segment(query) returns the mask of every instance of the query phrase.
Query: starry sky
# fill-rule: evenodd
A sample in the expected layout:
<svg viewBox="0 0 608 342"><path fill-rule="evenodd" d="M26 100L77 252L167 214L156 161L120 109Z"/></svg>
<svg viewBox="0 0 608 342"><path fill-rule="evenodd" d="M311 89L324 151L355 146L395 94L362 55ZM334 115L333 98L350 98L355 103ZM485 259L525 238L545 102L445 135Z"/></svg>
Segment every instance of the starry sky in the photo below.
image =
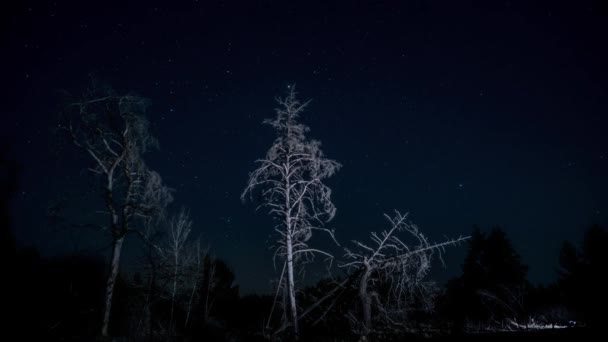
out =
<svg viewBox="0 0 608 342"><path fill-rule="evenodd" d="M172 210L190 207L195 232L213 251L231 265L244 292L268 292L274 272L271 260L272 221L252 203L242 203L239 198L256 159L262 157L274 139L272 130L260 122L274 115L275 96L284 94L289 84L295 83L301 99L313 99L302 118L311 128L310 136L322 141L325 154L343 164L342 170L329 181L338 211L331 225L340 241L365 238L370 231L387 228L382 214L396 209L409 213L412 220L433 240L469 234L475 223L486 229L501 224L529 267L531 282L552 281L562 240L578 241L590 223L608 224L608 44L608 9L602 1L389 1L128 1L24 1L2 5L0 67L3 73L0 136L20 165L19 191L13 205L15 235L21 244L35 246L48 255L79 250L107 252L107 242L89 231L73 232L47 225L47 208L59 201L78 219L95 220L99 203L89 190L95 187L82 156L71 146L57 142L55 128L66 93L78 95L85 89L91 74L121 92L134 92L152 100L148 114L161 149L146 156L149 163L176 192ZM440 279L457 273L466 247L446 252L447 269L438 271Z"/></svg>

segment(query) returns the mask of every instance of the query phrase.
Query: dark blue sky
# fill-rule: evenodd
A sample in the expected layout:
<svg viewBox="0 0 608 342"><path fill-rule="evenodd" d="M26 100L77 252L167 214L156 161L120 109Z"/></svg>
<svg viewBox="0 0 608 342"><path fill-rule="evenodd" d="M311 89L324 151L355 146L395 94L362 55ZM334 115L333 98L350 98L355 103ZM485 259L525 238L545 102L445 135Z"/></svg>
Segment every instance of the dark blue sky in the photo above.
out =
<svg viewBox="0 0 608 342"><path fill-rule="evenodd" d="M310 136L322 140L325 153L345 165L330 181L338 211L332 224L340 241L365 238L369 231L385 229L382 213L397 209L410 212L411 219L434 240L468 234L475 223L486 229L501 224L529 267L532 282L553 280L560 243L565 239L578 241L591 223L608 224L608 87L607 6L600 1L455 1L301 2L190 1L26 1L2 10L2 139L8 142L21 165L20 190L14 205L16 235L22 243L36 245L48 254L94 245L103 252L104 240L90 238L90 232L76 236L45 226L45 210L57 197L67 197L71 210L94 220L97 202L83 192L93 184L84 160L72 147L56 144L53 133L65 93L79 94L86 87L90 73L121 91L133 91L152 100L149 115L162 149L149 155L149 162L176 191L175 211L182 205L190 207L196 230L217 255L229 261L244 291L266 290L273 275L270 246L272 222L251 203L242 204L239 197L256 158L262 157L272 142L272 132L260 122L273 114L275 96L284 94L287 85L296 82L302 99L313 99L302 120L312 128ZM448 268L440 278L457 272L465 246L447 253Z"/></svg>

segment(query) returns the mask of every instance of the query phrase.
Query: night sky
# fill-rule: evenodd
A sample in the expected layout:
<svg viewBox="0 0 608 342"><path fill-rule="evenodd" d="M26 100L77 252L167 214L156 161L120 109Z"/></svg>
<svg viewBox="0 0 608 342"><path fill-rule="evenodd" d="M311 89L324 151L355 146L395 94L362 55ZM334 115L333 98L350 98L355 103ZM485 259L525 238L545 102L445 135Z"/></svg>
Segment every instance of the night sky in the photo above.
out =
<svg viewBox="0 0 608 342"><path fill-rule="evenodd" d="M107 254L109 242L88 230L79 234L46 224L47 207L60 203L75 221L99 220L100 200L86 191L96 188L83 154L59 140L55 130L66 93L81 96L91 74L121 92L134 92L153 101L148 113L161 149L146 156L149 163L176 192L173 213L182 205L190 208L196 234L233 268L243 292L268 291L274 274L271 258L272 222L257 203L242 203L239 197L257 158L263 157L275 137L270 127L261 124L262 120L274 116L275 96L284 95L289 84L296 83L301 100L313 99L301 120L312 128L309 136L322 141L325 154L344 166L329 182L338 211L331 225L340 241L366 238L369 231L387 228L382 214L397 209L405 212L433 240L469 234L475 223L486 229L501 224L529 267L532 283L553 281L562 240L579 241L590 223L608 224L608 40L608 9L602 1L346 1L342 2L200 1L22 1L0 10L2 18L2 101L0 134L21 166L19 189L14 201L14 229L19 242L52 254L84 250ZM447 269L438 271L439 279L458 273L465 246L446 252Z"/></svg>

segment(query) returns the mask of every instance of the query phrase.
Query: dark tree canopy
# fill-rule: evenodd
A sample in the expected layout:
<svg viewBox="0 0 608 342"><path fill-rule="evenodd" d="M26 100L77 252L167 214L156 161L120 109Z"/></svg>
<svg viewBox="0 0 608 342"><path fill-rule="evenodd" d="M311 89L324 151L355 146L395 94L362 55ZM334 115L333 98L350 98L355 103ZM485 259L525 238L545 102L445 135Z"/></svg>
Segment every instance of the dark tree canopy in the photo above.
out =
<svg viewBox="0 0 608 342"><path fill-rule="evenodd" d="M527 266L522 263L521 258L516 252L506 234L500 227L496 227L486 234L477 225L472 232L468 251L462 267L462 274L448 283L447 292L444 299L444 309L447 315L459 326L465 325L465 321L486 321L490 319L498 320L508 318L515 319L522 315L524 310L523 303L528 286L526 278Z"/></svg>
<svg viewBox="0 0 608 342"><path fill-rule="evenodd" d="M592 225L585 233L581 249L577 249L571 242L565 242L562 247L559 258L560 269L558 271L558 284L566 305L592 326L597 327L603 325L607 317L606 310L608 303L608 281L606 275L606 268L608 264L608 231L598 225Z"/></svg>

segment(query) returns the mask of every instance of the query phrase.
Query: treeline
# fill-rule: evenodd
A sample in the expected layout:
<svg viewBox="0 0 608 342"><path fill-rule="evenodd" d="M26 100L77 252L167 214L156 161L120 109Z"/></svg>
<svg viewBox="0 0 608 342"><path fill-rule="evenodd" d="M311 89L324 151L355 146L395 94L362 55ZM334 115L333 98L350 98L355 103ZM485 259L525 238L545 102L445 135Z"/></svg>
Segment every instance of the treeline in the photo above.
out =
<svg viewBox="0 0 608 342"><path fill-rule="evenodd" d="M586 230L580 249L570 242L564 242L559 255L559 266L556 272L556 280L546 285L533 285L527 279L527 267L513 248L503 230L496 228L485 234L477 227L473 232L469 244L468 254L462 265L462 275L449 281L440 300L440 313L450 325L451 331L481 331L489 329L505 329L528 325L532 328L542 326L546 328L558 326L567 327L584 326L599 327L605 319L606 315L604 310L608 296L605 290L608 284L603 274L608 264L608 253L604 247L608 241L607 230L595 225Z"/></svg>
<svg viewBox="0 0 608 342"><path fill-rule="evenodd" d="M608 241L608 231L598 226L593 226L586 231L580 249L566 241L559 254L559 268L556 272L556 280L548 285L532 285L526 278L527 267L512 247L504 231L496 227L486 234L477 227L473 232L460 275L443 286L437 286L430 304L428 298L419 298L406 308L401 322L390 322L377 312L374 329L367 337L373 340L395 340L405 337L442 336L558 328L601 328L606 319L607 283L605 275L608 253L604 247ZM111 336L125 336L128 340L157 341L235 340L240 341L268 340L264 333L274 297L253 295L241 296L232 271L222 260L207 255L200 270L201 283L197 286L195 300L190 307L181 299L175 309L174 318L170 317L171 301L166 285L145 283L142 274L121 274L117 280ZM8 329L23 336L42 336L53 339L89 340L98 335L99 319L103 312L104 282L109 267L103 260L85 255L69 255L43 258L32 248L18 248L4 244L15 253L10 256L6 274L9 287L4 293L4 312L11 323ZM356 340L360 334L354 330L349 315L355 317L361 309L356 284L340 277L322 280L314 286L305 288L298 294L302 307L308 307L335 289L337 284L342 283L326 302L316 308L313 314L301 318L302 340ZM169 332L171 321L176 322L173 331ZM3 234L10 233L3 224Z"/></svg>

